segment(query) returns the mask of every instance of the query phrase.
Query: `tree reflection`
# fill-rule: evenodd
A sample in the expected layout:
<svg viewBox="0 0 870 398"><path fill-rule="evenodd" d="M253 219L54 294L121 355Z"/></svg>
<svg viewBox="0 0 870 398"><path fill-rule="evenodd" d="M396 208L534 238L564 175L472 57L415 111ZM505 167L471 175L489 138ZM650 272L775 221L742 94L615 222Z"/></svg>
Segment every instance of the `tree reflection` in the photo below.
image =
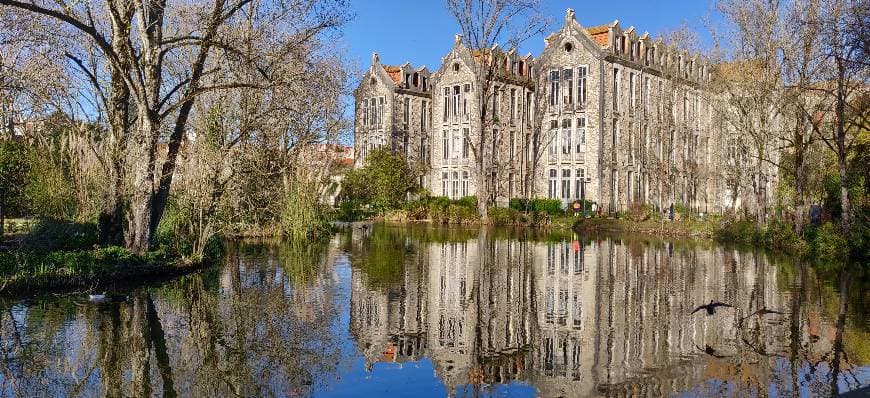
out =
<svg viewBox="0 0 870 398"><path fill-rule="evenodd" d="M861 281L849 267L831 280L800 261L706 244L608 236L541 236L524 232L486 229L375 228L350 231L328 244L278 244L254 242L231 244L223 264L155 287L129 292L126 302L98 304L66 297L0 304L0 395L207 396L313 396L350 371L340 366L364 358L360 372L376 372L375 362L399 363L429 359L450 394L458 396L490 396L502 385L521 381L535 387L539 396L734 395L832 395L861 387L866 373L868 335ZM713 299L734 305L709 315L690 312Z"/></svg>

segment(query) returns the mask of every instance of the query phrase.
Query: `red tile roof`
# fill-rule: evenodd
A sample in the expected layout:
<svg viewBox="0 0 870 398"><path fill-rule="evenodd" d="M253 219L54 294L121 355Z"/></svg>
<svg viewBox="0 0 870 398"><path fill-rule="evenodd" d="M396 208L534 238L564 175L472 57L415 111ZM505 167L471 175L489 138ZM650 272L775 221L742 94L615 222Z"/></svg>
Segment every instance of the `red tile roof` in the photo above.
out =
<svg viewBox="0 0 870 398"><path fill-rule="evenodd" d="M401 82L402 76L402 72L401 68L397 66L393 66L383 65L384 70L387 72L390 77L394 82L394 83L398 84Z"/></svg>
<svg viewBox="0 0 870 398"><path fill-rule="evenodd" d="M610 25L606 24L588 28L587 27L586 31L599 45L603 47L607 46L608 42L608 36L609 26Z"/></svg>

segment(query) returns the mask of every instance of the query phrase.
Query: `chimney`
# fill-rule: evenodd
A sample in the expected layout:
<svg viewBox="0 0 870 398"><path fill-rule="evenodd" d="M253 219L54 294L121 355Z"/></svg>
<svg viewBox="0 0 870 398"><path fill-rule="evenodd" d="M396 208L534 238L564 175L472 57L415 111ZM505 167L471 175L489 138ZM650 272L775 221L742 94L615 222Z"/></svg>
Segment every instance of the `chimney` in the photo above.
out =
<svg viewBox="0 0 870 398"><path fill-rule="evenodd" d="M379 54L373 51L371 61L373 66L374 65L379 64Z"/></svg>

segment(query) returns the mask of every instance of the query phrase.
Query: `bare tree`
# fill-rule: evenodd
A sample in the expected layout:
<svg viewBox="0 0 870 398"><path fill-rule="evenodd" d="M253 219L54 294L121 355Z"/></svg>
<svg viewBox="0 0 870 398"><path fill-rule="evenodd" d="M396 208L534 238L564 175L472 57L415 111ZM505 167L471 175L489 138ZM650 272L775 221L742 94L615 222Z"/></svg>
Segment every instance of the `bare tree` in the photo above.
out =
<svg viewBox="0 0 870 398"><path fill-rule="evenodd" d="M776 173L770 169L779 167L777 146L780 142L782 119L782 81L779 52L781 23L779 2L774 0L762 0L740 1L726 0L718 3L718 7L732 27L729 61L719 66L716 77L715 91L723 102L719 117L736 135L733 142L750 160L744 164L749 170L749 185L753 194L756 222L760 225L766 221L770 194L769 187L771 176Z"/></svg>
<svg viewBox="0 0 870 398"><path fill-rule="evenodd" d="M97 49L107 71L108 80L93 79L96 85L107 86L111 139L115 150L107 157L112 163L103 220L116 227L122 222L120 215L126 212L125 244L130 250L143 251L151 247L154 232L166 208L178 157L193 107L198 97L209 92L244 88L263 89L292 82L294 74L284 74L281 81L274 76L282 69L284 57L307 48L303 45L344 21L344 6L342 0L323 0L280 2L244 0L170 3L166 1L136 2L109 0L100 8L94 8L90 2L78 3L47 1L26 2L13 0L0 0L0 5L12 7L64 23L71 35ZM233 67L249 69L257 74L232 73L225 60L235 60ZM165 143L165 154L161 152L161 143Z"/></svg>
<svg viewBox="0 0 870 398"><path fill-rule="evenodd" d="M517 48L520 43L543 31L547 24L539 11L539 0L446 0L447 7L458 23L466 46L474 54L477 61L476 69L476 114L479 131L469 133L467 140L471 151L474 156L474 174L477 184L478 210L482 219L487 219L490 192L496 188L492 179L493 158L497 154L487 152L487 148L496 148L500 137L489 136L485 133L497 118L497 109L490 109L500 70L505 62L504 53L495 49L499 43L506 43L508 48Z"/></svg>
<svg viewBox="0 0 870 398"><path fill-rule="evenodd" d="M806 2L807 12L799 15L802 28L817 35L821 58L819 67L815 71L816 82L805 87L819 96L819 103L814 114L807 116L814 131L836 157L840 182L841 225L844 232L848 234L851 228L852 206L848 185L848 172L851 167L850 158L859 130L870 130L870 110L867 105L870 94L867 83L870 79L870 68L867 61L870 44L867 33L870 28L870 4L864 1L848 0L819 0Z"/></svg>

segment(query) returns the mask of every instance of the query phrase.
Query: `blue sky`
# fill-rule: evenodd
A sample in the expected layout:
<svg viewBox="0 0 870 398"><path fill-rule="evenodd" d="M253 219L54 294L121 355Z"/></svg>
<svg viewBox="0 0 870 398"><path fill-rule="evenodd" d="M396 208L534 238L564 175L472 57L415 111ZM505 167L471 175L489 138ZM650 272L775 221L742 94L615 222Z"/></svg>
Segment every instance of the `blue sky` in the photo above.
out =
<svg viewBox="0 0 870 398"><path fill-rule="evenodd" d="M343 40L352 62L362 69L369 67L372 50L378 52L383 63L397 65L409 61L416 66L425 65L434 71L439 67L441 57L447 53L452 45L453 35L459 31L456 23L444 5L444 0L351 0L352 11L355 15L354 19L345 26ZM566 8L574 8L579 23L588 27L611 22L615 19L619 19L623 27L636 26L640 32L647 31L654 36L661 32L677 28L684 23L700 33L703 41L706 37L703 19L714 14L712 0L646 0L586 1L542 0L543 12L554 22L547 30L552 31L560 27ZM540 54L544 44L542 35L530 39L521 46L521 53Z"/></svg>

